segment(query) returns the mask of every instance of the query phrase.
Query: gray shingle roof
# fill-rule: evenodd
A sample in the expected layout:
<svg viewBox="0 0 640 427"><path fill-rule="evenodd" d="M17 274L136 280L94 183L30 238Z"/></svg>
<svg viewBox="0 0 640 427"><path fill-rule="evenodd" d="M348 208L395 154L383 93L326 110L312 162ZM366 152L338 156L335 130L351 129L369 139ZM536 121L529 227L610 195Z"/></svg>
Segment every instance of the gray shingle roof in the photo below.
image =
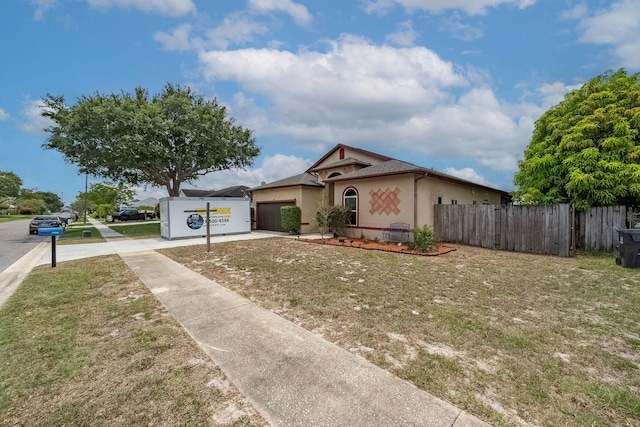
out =
<svg viewBox="0 0 640 427"><path fill-rule="evenodd" d="M370 166L372 164L350 157L321 167L313 168L312 171L318 171L323 170L350 165Z"/></svg>
<svg viewBox="0 0 640 427"><path fill-rule="evenodd" d="M234 186L225 188L220 190L211 190L189 189L182 189L183 194L187 197L245 197L245 191L249 189L249 187L243 185Z"/></svg>
<svg viewBox="0 0 640 427"><path fill-rule="evenodd" d="M310 173L305 172L305 173L287 178L281 180L266 184L261 185L257 187L251 188L251 191L260 189L264 189L282 187L301 185L303 186L324 187L324 185L320 184L316 176Z"/></svg>
<svg viewBox="0 0 640 427"><path fill-rule="evenodd" d="M424 172L427 170L420 167L409 163L394 159L360 169L356 171L345 174L335 177L326 179L328 182L367 177L402 173L411 172Z"/></svg>

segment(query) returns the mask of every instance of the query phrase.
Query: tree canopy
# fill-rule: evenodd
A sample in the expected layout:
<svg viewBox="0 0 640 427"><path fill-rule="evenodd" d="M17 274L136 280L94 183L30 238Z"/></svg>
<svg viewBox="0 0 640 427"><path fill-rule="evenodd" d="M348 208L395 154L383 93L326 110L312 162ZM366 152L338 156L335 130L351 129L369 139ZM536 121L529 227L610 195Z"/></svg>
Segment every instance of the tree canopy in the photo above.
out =
<svg viewBox="0 0 640 427"><path fill-rule="evenodd" d="M181 183L194 181L197 177L213 171L251 166L254 158L260 153L250 130L235 124L234 119L227 117L226 108L216 101L194 93L188 88L167 84L161 93L152 97L142 88L136 88L135 93L101 94L80 97L75 105L69 107L62 96L56 97L49 94L43 99L44 105L42 115L51 119L55 124L48 128L49 138L44 147L60 151L67 161L78 165L81 171L121 183L133 185L147 184L157 187L166 188L170 196L178 196Z"/></svg>
<svg viewBox="0 0 640 427"><path fill-rule="evenodd" d="M515 176L515 183L518 187L515 197L524 203L546 204L563 203L573 203L579 211L594 206L605 206L639 204L640 198L640 91L639 74L627 75L625 70L621 69L616 72L609 72L594 78L578 89L567 94L562 102L545 112L536 123L531 142L525 152L525 159L519 163L519 170Z"/></svg>
<svg viewBox="0 0 640 427"><path fill-rule="evenodd" d="M14 173L5 171L0 171L0 198L16 198L20 194L20 190L22 185L22 179Z"/></svg>

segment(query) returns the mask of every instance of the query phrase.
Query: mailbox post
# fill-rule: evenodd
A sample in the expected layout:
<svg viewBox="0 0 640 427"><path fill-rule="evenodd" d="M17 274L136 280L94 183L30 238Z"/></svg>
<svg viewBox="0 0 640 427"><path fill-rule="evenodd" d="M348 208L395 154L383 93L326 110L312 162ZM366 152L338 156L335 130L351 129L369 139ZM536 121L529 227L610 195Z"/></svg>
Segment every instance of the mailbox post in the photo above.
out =
<svg viewBox="0 0 640 427"><path fill-rule="evenodd" d="M38 229L38 235L46 237L50 236L52 244L52 267L56 267L56 237L63 234L63 227L43 227Z"/></svg>

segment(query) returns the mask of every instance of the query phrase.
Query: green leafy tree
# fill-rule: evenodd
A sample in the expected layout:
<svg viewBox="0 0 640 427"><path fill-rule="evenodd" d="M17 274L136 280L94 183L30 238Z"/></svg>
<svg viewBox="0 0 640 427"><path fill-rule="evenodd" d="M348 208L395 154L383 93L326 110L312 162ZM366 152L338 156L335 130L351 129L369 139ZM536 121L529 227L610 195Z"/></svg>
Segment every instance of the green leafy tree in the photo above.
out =
<svg viewBox="0 0 640 427"><path fill-rule="evenodd" d="M35 197L42 199L45 204L47 212L59 212L64 205L62 201L59 196L55 193L51 192L45 192L40 191L33 193Z"/></svg>
<svg viewBox="0 0 640 427"><path fill-rule="evenodd" d="M636 204L640 201L640 91L639 74L628 75L622 69L614 73L607 73L594 78L579 89L568 93L563 101L543 114L536 123L532 139L515 176L515 184L519 187L515 194L516 200L529 204L573 203L579 211L594 206L606 206Z"/></svg>
<svg viewBox="0 0 640 427"><path fill-rule="evenodd" d="M0 171L0 199L11 199L15 198L19 196L21 187L23 182L21 178L12 172Z"/></svg>
<svg viewBox="0 0 640 427"><path fill-rule="evenodd" d="M119 184L108 182L96 183L92 184L87 194L87 200L91 206L108 205L110 206L110 210L114 210L118 209L120 205L129 201L133 200L134 195L134 191L120 182ZM80 197L84 196L81 193Z"/></svg>
<svg viewBox="0 0 640 427"><path fill-rule="evenodd" d="M134 185L146 184L167 189L169 196L178 196L182 182L190 182L205 174L214 171L251 166L260 151L250 131L235 124L233 119L228 117L225 107L217 102L196 94L188 88L167 84L161 93L152 97L142 88L136 88L135 93L101 94L80 97L75 105L68 107L63 97L48 95L44 98L43 116L50 118L55 124L47 129L50 137L44 147L60 151L67 161L78 165L81 171L122 183Z"/></svg>
<svg viewBox="0 0 640 427"><path fill-rule="evenodd" d="M17 200L17 204L19 213L27 215L34 214L43 214L47 212L47 207L45 203L41 198L33 197L27 198L21 198Z"/></svg>

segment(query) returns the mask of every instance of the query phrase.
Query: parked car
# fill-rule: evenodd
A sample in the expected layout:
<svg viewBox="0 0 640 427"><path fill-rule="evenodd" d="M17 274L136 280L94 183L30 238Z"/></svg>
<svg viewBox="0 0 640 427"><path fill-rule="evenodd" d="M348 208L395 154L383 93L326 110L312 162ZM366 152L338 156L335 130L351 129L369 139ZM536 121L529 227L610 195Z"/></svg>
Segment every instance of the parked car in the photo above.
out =
<svg viewBox="0 0 640 427"><path fill-rule="evenodd" d="M38 234L38 229L45 227L66 227L66 223L63 219L56 215L38 215L32 219L29 225L29 234Z"/></svg>
<svg viewBox="0 0 640 427"><path fill-rule="evenodd" d="M134 209L127 208L119 211L119 212L107 217L107 221L112 222L124 221L137 220L143 220L152 219L156 217L155 212L151 211L145 211Z"/></svg>

